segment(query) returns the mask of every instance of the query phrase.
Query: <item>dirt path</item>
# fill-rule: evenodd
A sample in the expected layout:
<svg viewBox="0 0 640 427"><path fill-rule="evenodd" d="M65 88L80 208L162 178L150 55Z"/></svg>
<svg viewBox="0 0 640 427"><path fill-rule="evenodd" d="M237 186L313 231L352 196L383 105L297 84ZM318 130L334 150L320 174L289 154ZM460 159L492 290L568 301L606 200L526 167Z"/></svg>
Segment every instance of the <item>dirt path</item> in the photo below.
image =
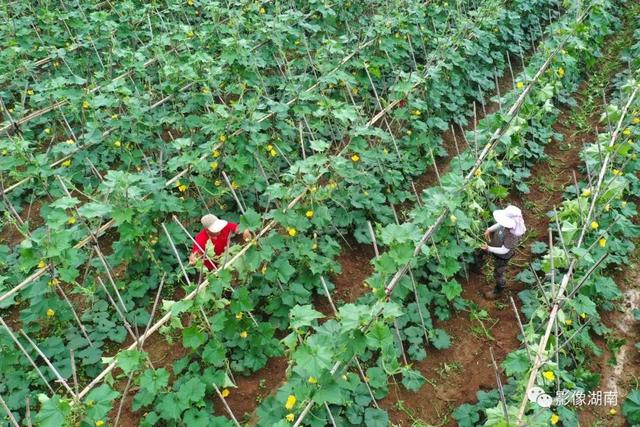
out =
<svg viewBox="0 0 640 427"><path fill-rule="evenodd" d="M508 271L509 285L507 294L498 301L487 301L482 295L483 288L490 286L493 282L478 274L470 274L468 281L463 277L458 279L464 288L463 296L478 307L467 313L459 313L457 317L442 324L452 338L453 345L444 351L429 352L426 360L413 364L427 379L427 384L417 393L410 392L402 387L392 387L389 397L383 401L383 406L389 410L392 422L399 426L410 426L417 422L424 422L439 426L456 426L455 421L450 414L459 404L476 402L476 392L482 390L487 391L496 388L495 374L491 365L490 346L499 364L509 352L520 347L517 322L509 300L511 295L519 308L517 293L526 287L513 277L534 259L529 245L536 241L548 241L549 220L546 214L561 202L564 188L573 182L572 173L580 164L579 153L583 145L593 142L602 107L601 102L595 100L593 90L600 90L599 82L608 83L619 67L619 53L617 39L623 36L613 36L607 52L601 60L597 72L581 85L576 96L578 107L563 109L553 129L564 136L562 141L553 141L544 149L548 158L534 167L528 184L531 189L529 194L511 194L507 201L523 208L528 231L518 253L511 262ZM471 315L484 312L488 313L486 317ZM431 183L426 177L422 182Z"/></svg>

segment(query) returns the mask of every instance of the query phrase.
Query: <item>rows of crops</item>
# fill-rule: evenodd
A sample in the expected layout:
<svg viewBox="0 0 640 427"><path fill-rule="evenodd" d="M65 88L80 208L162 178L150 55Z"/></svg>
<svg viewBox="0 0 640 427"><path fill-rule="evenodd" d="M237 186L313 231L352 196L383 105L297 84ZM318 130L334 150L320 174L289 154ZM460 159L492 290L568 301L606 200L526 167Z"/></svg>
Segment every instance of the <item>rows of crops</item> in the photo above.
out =
<svg viewBox="0 0 640 427"><path fill-rule="evenodd" d="M3 50L0 89L4 122L0 126L3 214L3 273L0 288L2 365L0 391L8 411L7 422L44 425L101 425L122 422L120 397L133 394L132 410L146 413L141 425L238 425L243 416L226 403L238 376L258 372L272 358L286 354L290 365L284 385L263 401L255 414L258 425L388 425L390 417L376 402L388 394L388 382L397 375L408 390L419 390L426 378L409 364L451 344L445 321L467 305L455 276L467 270L488 210L514 189L527 192L525 180L553 134L552 121L580 80L580 69L593 60L621 10L615 1L562 7L557 1L357 2L314 3L237 2L223 6L191 1L178 5L98 2L60 9L52 4L12 4L3 14L13 25L1 29L11 48ZM418 195L413 182L445 154L441 132L465 124L496 88L496 78L515 69L532 47L534 52L509 93L499 99L503 110L487 117L461 143L464 149L435 186ZM231 246L219 261L222 268L203 277L202 265L188 267L185 260L200 213L218 212L254 233L251 243ZM365 282L373 291L357 301L333 302L331 276L341 269L336 259L348 237L385 248L374 261L375 273ZM181 352L156 367L145 347L145 341L158 331ZM318 322L324 315L312 306L317 297L330 298L334 319ZM221 399L226 412L217 412L213 402Z"/></svg>

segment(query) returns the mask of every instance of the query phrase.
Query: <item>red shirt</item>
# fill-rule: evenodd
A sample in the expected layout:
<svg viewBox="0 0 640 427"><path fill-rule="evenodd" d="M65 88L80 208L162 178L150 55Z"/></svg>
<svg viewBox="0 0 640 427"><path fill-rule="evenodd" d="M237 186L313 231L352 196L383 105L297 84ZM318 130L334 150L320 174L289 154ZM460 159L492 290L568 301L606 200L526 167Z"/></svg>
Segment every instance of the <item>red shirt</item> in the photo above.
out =
<svg viewBox="0 0 640 427"><path fill-rule="evenodd" d="M216 237L209 237L205 229L201 230L196 236L195 239L196 243L193 244L192 253L204 253L208 240L210 240L214 246L215 255L221 255L225 250L230 234L235 233L237 230L238 224L229 222ZM205 258L204 261L204 266L209 270L214 269L214 264Z"/></svg>

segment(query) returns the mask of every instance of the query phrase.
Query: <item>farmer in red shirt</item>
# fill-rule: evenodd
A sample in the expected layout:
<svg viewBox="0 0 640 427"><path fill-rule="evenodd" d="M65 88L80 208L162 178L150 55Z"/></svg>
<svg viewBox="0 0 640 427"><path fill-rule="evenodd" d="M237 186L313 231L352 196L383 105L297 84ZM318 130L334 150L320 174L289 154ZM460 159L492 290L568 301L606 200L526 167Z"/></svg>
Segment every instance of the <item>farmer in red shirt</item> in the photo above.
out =
<svg viewBox="0 0 640 427"><path fill-rule="evenodd" d="M206 249L207 243L210 240L213 245L214 249L216 255L221 255L225 250L230 241L230 237L236 233L238 228L238 224L229 222L221 219L212 214L202 216L201 221L203 228L196 236L189 259L189 264L194 266L198 258L202 257ZM204 265L210 272L215 266L209 259L204 259ZM242 233L245 241L250 240L251 236L250 231L246 230Z"/></svg>

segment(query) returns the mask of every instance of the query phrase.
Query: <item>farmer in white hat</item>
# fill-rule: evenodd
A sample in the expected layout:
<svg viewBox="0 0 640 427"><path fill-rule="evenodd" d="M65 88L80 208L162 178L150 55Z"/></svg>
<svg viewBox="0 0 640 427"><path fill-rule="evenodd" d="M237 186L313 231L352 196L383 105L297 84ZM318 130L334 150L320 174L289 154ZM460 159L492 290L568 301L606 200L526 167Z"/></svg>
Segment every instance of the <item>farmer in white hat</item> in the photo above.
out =
<svg viewBox="0 0 640 427"><path fill-rule="evenodd" d="M494 258L494 273L495 287L484 294L487 299L496 299L501 295L506 285L506 280L505 275L509 259L515 254L515 249L526 230L521 210L517 206L509 205L505 209L499 210L495 210L492 215L497 223L486 229L484 233L485 238L489 244L485 244L480 248L484 251L492 254Z"/></svg>
<svg viewBox="0 0 640 427"><path fill-rule="evenodd" d="M202 257L205 252L208 241L211 241L216 255L220 255L224 252L230 241L231 236L237 232L238 224L221 219L212 214L202 216L201 221L203 228L196 236L189 259L189 264L194 266L198 258ZM216 266L210 261L205 258L204 265L210 272ZM250 231L246 230L242 233L245 241L250 240L251 236Z"/></svg>

